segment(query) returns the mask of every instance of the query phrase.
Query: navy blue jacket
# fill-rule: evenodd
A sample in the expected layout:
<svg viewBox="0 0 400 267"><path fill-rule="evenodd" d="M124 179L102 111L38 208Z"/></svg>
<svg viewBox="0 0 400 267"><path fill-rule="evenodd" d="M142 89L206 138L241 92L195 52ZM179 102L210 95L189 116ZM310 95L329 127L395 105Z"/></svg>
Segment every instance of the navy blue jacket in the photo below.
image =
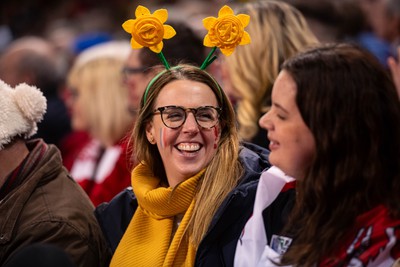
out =
<svg viewBox="0 0 400 267"><path fill-rule="evenodd" d="M248 143L244 143L241 149L239 157L244 169L244 173L238 185L226 198L217 211L211 223L208 231L198 247L195 262L195 266L233 266L234 256L238 239L247 221L252 214L257 186L261 172L271 167L268 160L269 150L256 145ZM110 202L99 205L96 209L96 216L100 224L112 251L114 252L126 229L137 207L137 202L131 188L128 188L119 194Z"/></svg>

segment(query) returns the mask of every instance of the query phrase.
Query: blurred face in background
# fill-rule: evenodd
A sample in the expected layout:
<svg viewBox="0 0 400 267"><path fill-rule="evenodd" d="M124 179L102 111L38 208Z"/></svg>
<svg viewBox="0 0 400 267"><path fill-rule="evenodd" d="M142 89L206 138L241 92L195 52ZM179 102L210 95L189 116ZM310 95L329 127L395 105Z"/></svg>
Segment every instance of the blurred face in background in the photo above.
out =
<svg viewBox="0 0 400 267"><path fill-rule="evenodd" d="M388 6L388 0L359 0L359 3L373 32L379 37L389 42L393 42L400 34L400 14L395 15L396 11L390 10L392 8Z"/></svg>
<svg viewBox="0 0 400 267"><path fill-rule="evenodd" d="M84 110L83 109L83 104L84 104L80 93L78 89L76 88L70 87L67 91L66 103L71 116L71 124L72 128L76 131L87 131L89 127Z"/></svg>
<svg viewBox="0 0 400 267"><path fill-rule="evenodd" d="M16 71L17 69L18 63L21 59L20 58L21 56L16 53L7 53L2 55L0 59L0 78L6 83L13 87L17 85L22 82L25 82L29 84L33 84L33 80L32 79L28 79L29 77L22 75Z"/></svg>
<svg viewBox="0 0 400 267"><path fill-rule="evenodd" d="M132 50L124 66L123 71L124 83L128 89L129 97L129 107L134 113L138 110L140 103L141 98L146 87L149 82L154 75L151 70L147 70L148 67L142 65L139 59L139 54L140 50L136 49L132 49Z"/></svg>

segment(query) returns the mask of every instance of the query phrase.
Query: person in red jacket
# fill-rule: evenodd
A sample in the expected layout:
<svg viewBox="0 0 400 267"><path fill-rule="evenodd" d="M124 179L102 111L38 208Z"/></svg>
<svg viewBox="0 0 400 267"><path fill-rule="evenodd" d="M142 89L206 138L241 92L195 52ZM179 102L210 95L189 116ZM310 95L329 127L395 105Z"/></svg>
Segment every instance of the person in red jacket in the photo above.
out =
<svg viewBox="0 0 400 267"><path fill-rule="evenodd" d="M113 41L88 48L79 54L68 76L67 82L70 95L69 105L72 113L72 126L75 131L83 131L89 134L90 140L81 150L72 164L71 175L83 188L89 196L95 206L99 204L110 200L123 189L130 185L130 160L127 154L128 146L128 140L125 138L130 131L133 123L133 117L128 108L128 93L123 85L121 69L131 49L128 41Z"/></svg>

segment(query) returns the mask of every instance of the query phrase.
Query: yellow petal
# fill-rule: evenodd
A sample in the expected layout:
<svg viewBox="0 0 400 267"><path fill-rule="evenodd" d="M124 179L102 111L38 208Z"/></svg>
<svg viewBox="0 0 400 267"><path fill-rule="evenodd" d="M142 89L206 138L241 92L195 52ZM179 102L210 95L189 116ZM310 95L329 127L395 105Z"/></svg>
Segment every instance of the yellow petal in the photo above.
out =
<svg viewBox="0 0 400 267"><path fill-rule="evenodd" d="M126 21L122 24L123 29L127 32L130 33L132 33L133 28L135 23L135 21L136 20L130 19Z"/></svg>
<svg viewBox="0 0 400 267"><path fill-rule="evenodd" d="M154 46L149 47L150 50L156 53L160 53L163 47L163 42L161 42L159 43Z"/></svg>
<svg viewBox="0 0 400 267"><path fill-rule="evenodd" d="M135 14L136 18L142 17L146 15L150 15L150 13L149 9L146 8L146 7L139 5L136 9Z"/></svg>
<svg viewBox="0 0 400 267"><path fill-rule="evenodd" d="M160 20L162 24L166 22L168 18L168 13L166 9L160 9L156 10L153 14L153 16Z"/></svg>
<svg viewBox="0 0 400 267"><path fill-rule="evenodd" d="M172 26L168 25L163 25L164 29L164 37L162 38L167 39L169 39L176 35L176 32Z"/></svg>
<svg viewBox="0 0 400 267"><path fill-rule="evenodd" d="M216 45L212 43L210 37L209 39L209 34L207 34L204 38L203 45L207 47L213 47Z"/></svg>
<svg viewBox="0 0 400 267"><path fill-rule="evenodd" d="M218 17L221 17L227 15L233 15L234 13L233 11L229 6L225 5L219 10Z"/></svg>
<svg viewBox="0 0 400 267"><path fill-rule="evenodd" d="M207 17L203 19L203 24L206 29L206 30L210 30L213 25L217 20L217 18L213 17Z"/></svg>
<svg viewBox="0 0 400 267"><path fill-rule="evenodd" d="M228 56L232 54L235 48L234 47L232 48L220 48L221 52L226 56Z"/></svg>
<svg viewBox="0 0 400 267"><path fill-rule="evenodd" d="M240 20L243 26L244 27L248 26L248 25L250 21L250 16L245 14L238 14L236 17Z"/></svg>
<svg viewBox="0 0 400 267"><path fill-rule="evenodd" d="M131 38L131 42L130 43L132 48L135 49L139 49L143 47L142 45L137 42L136 42L134 38Z"/></svg>
<svg viewBox="0 0 400 267"><path fill-rule="evenodd" d="M241 45L245 45L251 43L251 38L249 34L245 31L244 30L243 34L240 44Z"/></svg>

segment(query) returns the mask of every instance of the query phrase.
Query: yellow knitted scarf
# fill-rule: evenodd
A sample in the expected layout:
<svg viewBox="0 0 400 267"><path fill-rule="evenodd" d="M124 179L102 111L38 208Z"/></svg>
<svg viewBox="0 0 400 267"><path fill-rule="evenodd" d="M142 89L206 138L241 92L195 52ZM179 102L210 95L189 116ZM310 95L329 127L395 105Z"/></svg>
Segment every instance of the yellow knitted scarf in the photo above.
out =
<svg viewBox="0 0 400 267"><path fill-rule="evenodd" d="M138 207L113 256L110 266L115 267L136 266L140 267L151 266L193 266L196 249L189 241L189 237L185 230L192 215L194 204L194 196L196 192L197 185L205 170L186 180L173 189L173 188L160 187L160 179L154 177L151 170L143 164L139 164L132 172L132 187L138 201ZM183 218L175 234L173 236L174 216L179 214L184 214Z"/></svg>

